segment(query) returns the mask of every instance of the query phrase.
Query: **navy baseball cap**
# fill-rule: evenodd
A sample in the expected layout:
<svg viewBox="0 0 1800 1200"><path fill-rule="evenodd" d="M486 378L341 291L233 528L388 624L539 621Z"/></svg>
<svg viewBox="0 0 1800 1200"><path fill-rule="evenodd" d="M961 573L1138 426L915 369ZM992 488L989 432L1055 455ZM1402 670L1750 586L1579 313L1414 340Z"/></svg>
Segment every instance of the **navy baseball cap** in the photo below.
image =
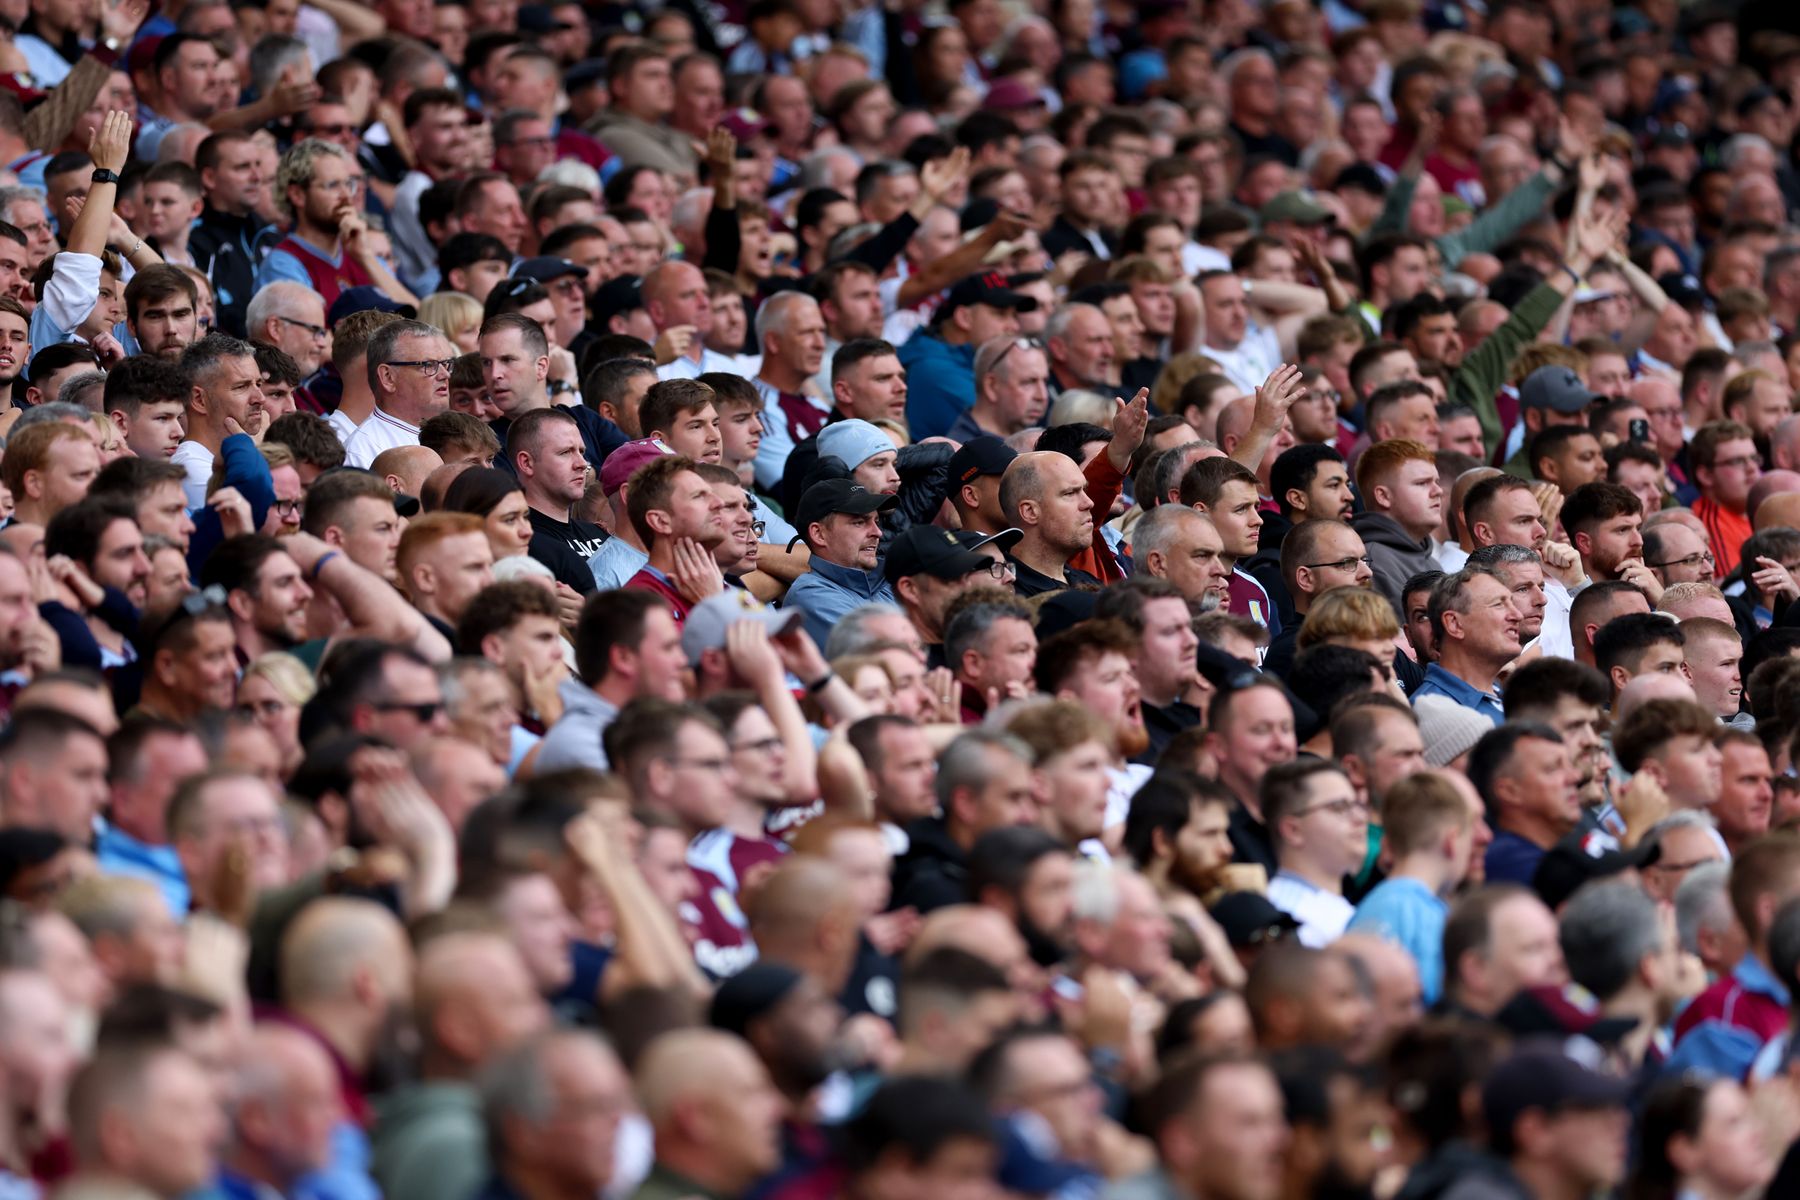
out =
<svg viewBox="0 0 1800 1200"><path fill-rule="evenodd" d="M360 285L342 290L330 306L327 316L327 327L333 327L345 318L356 312L368 310L397 314L408 319L416 319L418 310L413 306L396 301L379 288L371 285Z"/></svg>
<svg viewBox="0 0 1800 1200"><path fill-rule="evenodd" d="M992 435L983 435L966 442L952 457L948 466L948 479L952 487L959 487L983 476L1000 476L1018 454L1000 438Z"/></svg>

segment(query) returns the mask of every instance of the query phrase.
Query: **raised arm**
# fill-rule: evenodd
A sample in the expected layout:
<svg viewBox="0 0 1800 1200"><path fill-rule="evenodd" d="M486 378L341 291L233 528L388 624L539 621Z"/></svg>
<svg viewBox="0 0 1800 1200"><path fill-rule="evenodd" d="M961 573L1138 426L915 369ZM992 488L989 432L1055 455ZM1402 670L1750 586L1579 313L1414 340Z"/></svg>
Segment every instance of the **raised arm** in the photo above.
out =
<svg viewBox="0 0 1800 1200"><path fill-rule="evenodd" d="M451 656L451 646L393 587L314 535L298 533L283 539L283 547L294 557L307 581L316 589L322 589L336 601L350 623L350 629L341 632L348 636L364 636L411 647L432 662L446 662Z"/></svg>
<svg viewBox="0 0 1800 1200"><path fill-rule="evenodd" d="M1257 470L1267 449L1284 425L1289 410L1302 391L1302 380L1299 368L1283 363L1273 371L1264 384L1256 389L1252 425L1231 452L1230 457L1253 472Z"/></svg>

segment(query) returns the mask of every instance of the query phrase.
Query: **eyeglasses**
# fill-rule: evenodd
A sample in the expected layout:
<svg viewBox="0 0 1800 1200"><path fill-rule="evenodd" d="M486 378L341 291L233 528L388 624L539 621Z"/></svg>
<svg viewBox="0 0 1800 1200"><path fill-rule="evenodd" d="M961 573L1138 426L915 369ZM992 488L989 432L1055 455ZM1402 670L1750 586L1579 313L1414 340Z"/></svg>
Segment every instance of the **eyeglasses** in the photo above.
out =
<svg viewBox="0 0 1800 1200"><path fill-rule="evenodd" d="M304 497L285 500L276 499L271 506L275 511L283 516L296 516L301 512L304 501Z"/></svg>
<svg viewBox="0 0 1800 1200"><path fill-rule="evenodd" d="M1004 560L993 560L970 571L969 575L985 574L998 581L1003 581L1010 576L1016 576L1012 564Z"/></svg>
<svg viewBox="0 0 1800 1200"><path fill-rule="evenodd" d="M361 191L363 184L363 179L352 177L341 180L329 181L322 181L314 180L311 185L328 194L339 193L353 195Z"/></svg>
<svg viewBox="0 0 1800 1200"><path fill-rule="evenodd" d="M555 138L546 137L518 138L506 143L515 148L525 148L548 149L555 145Z"/></svg>
<svg viewBox="0 0 1800 1200"><path fill-rule="evenodd" d="M733 753L758 753L767 754L775 752L783 748L782 739L776 735L766 738L742 743L731 747Z"/></svg>
<svg viewBox="0 0 1800 1200"><path fill-rule="evenodd" d="M1752 454L1735 458L1715 461L1710 466L1715 470L1728 469L1741 469L1745 470L1760 466L1760 459Z"/></svg>
<svg viewBox="0 0 1800 1200"><path fill-rule="evenodd" d="M429 378L448 377L456 364L456 358L432 360L394 360L382 365L394 367L417 367Z"/></svg>
<svg viewBox="0 0 1800 1200"><path fill-rule="evenodd" d="M412 714L420 723L430 723L444 707L443 701L422 702L380 701L371 706L382 712L406 712Z"/></svg>
<svg viewBox="0 0 1800 1200"><path fill-rule="evenodd" d="M1022 348L1032 350L1038 349L1039 345L1036 339L1020 337L1014 339L988 366L987 370L990 374L999 366L1014 349Z"/></svg>
<svg viewBox="0 0 1800 1200"><path fill-rule="evenodd" d="M190 617L198 617L213 609L223 607L227 604L228 596L222 585L214 584L186 595L180 602L180 613Z"/></svg>
<svg viewBox="0 0 1800 1200"><path fill-rule="evenodd" d="M342 138L357 132L356 126L346 123L315 125L303 127L299 130L305 137Z"/></svg>
<svg viewBox="0 0 1800 1200"><path fill-rule="evenodd" d="M755 520L750 524L750 529L754 536L760 539L765 534L767 527L766 522L759 520Z"/></svg>
<svg viewBox="0 0 1800 1200"><path fill-rule="evenodd" d="M1679 559L1647 564L1654 568L1685 567L1692 567L1704 564L1710 568L1715 562L1714 556L1708 549Z"/></svg>
<svg viewBox="0 0 1800 1200"><path fill-rule="evenodd" d="M328 335L328 331L325 327L308 323L283 316L276 316L275 319L308 332L315 340L324 341Z"/></svg>
<svg viewBox="0 0 1800 1200"><path fill-rule="evenodd" d="M1316 570L1329 568L1344 571L1354 571L1358 565L1371 566L1371 559L1366 556L1351 556L1342 559L1329 562L1304 564L1307 568Z"/></svg>

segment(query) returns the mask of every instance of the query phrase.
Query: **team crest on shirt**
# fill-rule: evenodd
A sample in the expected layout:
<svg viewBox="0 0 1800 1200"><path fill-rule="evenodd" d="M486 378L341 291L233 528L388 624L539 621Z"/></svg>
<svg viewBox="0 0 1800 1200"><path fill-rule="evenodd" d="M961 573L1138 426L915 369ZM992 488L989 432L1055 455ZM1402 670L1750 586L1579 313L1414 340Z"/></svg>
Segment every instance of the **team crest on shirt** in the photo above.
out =
<svg viewBox="0 0 1800 1200"><path fill-rule="evenodd" d="M738 928L747 928L747 919L738 906L732 893L722 886L712 888L709 894L717 910L729 923Z"/></svg>

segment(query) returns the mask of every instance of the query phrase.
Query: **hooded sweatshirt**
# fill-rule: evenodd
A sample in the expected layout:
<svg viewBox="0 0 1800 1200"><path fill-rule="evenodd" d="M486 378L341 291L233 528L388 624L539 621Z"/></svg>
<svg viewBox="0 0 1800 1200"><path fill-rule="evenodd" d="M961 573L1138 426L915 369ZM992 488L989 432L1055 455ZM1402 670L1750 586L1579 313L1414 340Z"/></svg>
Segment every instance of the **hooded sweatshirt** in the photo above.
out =
<svg viewBox="0 0 1800 1200"><path fill-rule="evenodd" d="M1364 512L1354 516L1350 523L1365 544L1374 577L1373 584L1376 590L1388 598L1397 614L1402 611L1402 594L1406 581L1416 574L1437 568L1431 553L1431 541L1428 537L1415 541L1390 517L1384 513Z"/></svg>

